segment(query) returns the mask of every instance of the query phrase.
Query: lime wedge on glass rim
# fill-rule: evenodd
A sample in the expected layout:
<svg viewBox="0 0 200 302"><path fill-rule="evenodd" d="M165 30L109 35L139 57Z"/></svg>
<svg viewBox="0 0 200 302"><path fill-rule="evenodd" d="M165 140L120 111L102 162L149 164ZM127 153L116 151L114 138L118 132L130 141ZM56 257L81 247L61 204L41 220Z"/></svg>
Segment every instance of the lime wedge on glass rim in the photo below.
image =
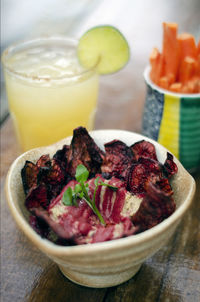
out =
<svg viewBox="0 0 200 302"><path fill-rule="evenodd" d="M125 38L119 30L112 26L106 25L101 25L93 28L89 30L80 38L77 51L79 60L81 65L87 69L92 68L96 65L96 69L99 74L108 74L116 72L124 67L128 61L130 56L129 45Z"/></svg>

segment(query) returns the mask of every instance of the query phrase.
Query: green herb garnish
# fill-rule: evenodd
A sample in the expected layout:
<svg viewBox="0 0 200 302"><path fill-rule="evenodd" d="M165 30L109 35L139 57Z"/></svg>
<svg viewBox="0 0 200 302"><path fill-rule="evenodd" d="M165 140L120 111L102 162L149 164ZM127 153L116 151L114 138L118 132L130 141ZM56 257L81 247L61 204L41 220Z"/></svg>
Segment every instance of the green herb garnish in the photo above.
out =
<svg viewBox="0 0 200 302"><path fill-rule="evenodd" d="M97 177L94 181L95 187L92 199L90 198L88 193L89 189L88 183L86 183L87 180L89 176L89 172L85 166L81 164L77 166L75 177L78 183L75 186L73 190L71 187L68 187L66 191L64 193L62 199L63 204L67 206L78 206L77 199L83 199L90 207L97 216L99 219L101 223L105 225L105 222L101 214L97 208L95 203L95 199L98 186L106 186L115 191L119 188L116 187L108 184L101 181L99 181L100 177Z"/></svg>

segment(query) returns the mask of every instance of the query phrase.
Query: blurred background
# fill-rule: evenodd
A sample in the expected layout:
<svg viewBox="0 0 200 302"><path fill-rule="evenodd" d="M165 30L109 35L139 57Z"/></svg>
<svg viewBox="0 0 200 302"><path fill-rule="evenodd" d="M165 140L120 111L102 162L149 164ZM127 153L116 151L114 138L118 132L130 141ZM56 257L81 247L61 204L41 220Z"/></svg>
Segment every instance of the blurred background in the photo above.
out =
<svg viewBox="0 0 200 302"><path fill-rule="evenodd" d="M149 55L153 47L161 48L162 34L162 21L179 23L179 32L183 32L187 31L191 33L199 40L200 34L200 0L133 0L72 0L1 0L1 52L12 43L22 39L30 38L35 36L47 34L61 34L72 37L79 38L85 31L94 26L102 24L109 24L117 27L125 36L129 43L131 51L131 58L128 64L124 69L117 73L112 75L102 76L100 82L100 90L97 115L96 118L96 128L118 128L118 124L125 129L140 132L142 114L145 95L145 87L143 79L143 71L148 62ZM4 80L1 65L1 113L0 117L1 123L5 120L8 115L8 108L4 84ZM105 113L103 117L99 113L103 107ZM134 128L131 127L131 120L134 120ZM123 126L119 121L123 119Z"/></svg>

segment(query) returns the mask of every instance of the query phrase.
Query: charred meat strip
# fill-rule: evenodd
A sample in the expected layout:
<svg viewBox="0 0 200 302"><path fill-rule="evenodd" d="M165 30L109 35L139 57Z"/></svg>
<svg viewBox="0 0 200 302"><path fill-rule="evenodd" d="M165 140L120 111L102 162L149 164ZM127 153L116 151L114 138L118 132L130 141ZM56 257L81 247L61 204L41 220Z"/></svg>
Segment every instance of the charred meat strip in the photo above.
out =
<svg viewBox="0 0 200 302"><path fill-rule="evenodd" d="M126 179L128 171L133 162L133 158L134 159L132 150L124 143L118 140L114 140L104 145L105 146L106 156L105 155L104 161L101 167L101 171L103 172L122 179Z"/></svg>
<svg viewBox="0 0 200 302"><path fill-rule="evenodd" d="M94 176L95 174L100 172L100 168L103 161L105 155L103 151L99 148L92 138L88 133L86 129L82 127L79 127L74 130L72 139L69 151L68 164L68 170L69 174L73 177L75 176L76 169L79 164L83 164L88 170L90 172L90 176Z"/></svg>
<svg viewBox="0 0 200 302"><path fill-rule="evenodd" d="M147 188L147 193L143 199L142 203L141 203L139 208L132 218L132 221L136 227L137 225L140 233L141 232L151 228L161 222L172 214L175 210L176 206L171 193L168 193L163 191L156 185L152 183L148 183Z"/></svg>
<svg viewBox="0 0 200 302"><path fill-rule="evenodd" d="M134 155L134 160L137 161L140 157L144 157L152 159L157 161L157 157L155 147L153 144L147 141L143 140L140 141L130 146L131 149Z"/></svg>

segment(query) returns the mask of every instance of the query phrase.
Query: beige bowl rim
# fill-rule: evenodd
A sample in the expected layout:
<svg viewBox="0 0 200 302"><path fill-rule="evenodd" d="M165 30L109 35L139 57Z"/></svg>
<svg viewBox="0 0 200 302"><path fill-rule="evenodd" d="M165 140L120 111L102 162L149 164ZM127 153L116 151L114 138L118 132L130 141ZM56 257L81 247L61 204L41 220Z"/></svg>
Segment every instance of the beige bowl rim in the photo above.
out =
<svg viewBox="0 0 200 302"><path fill-rule="evenodd" d="M33 149L22 154L14 161L9 170L6 179L5 190L8 204L12 214L18 226L25 234L39 249L52 256L79 256L87 254L88 256L105 251L108 252L113 252L122 249L127 249L141 244L145 242L151 241L164 232L173 225L179 222L191 204L195 191L196 186L193 178L185 169L178 160L174 157L179 169L186 175L190 182L190 187L185 200L173 214L162 222L154 227L142 233L124 238L114 240L100 243L72 246L60 246L40 237L32 228L26 220L24 216L18 210L15 205L10 188L11 180L13 172L23 158L26 158L26 155L33 151ZM111 131L117 133L122 133L125 135L126 133L133 134L138 140L145 139L155 144L157 150L160 149L168 151L168 150L155 141L144 136L130 131L108 129L106 130L99 130L91 131L90 134L102 134L106 131ZM62 143L67 139L71 139L71 136L53 145L47 147L37 148L41 150L42 153L47 148L60 144L62 147Z"/></svg>

